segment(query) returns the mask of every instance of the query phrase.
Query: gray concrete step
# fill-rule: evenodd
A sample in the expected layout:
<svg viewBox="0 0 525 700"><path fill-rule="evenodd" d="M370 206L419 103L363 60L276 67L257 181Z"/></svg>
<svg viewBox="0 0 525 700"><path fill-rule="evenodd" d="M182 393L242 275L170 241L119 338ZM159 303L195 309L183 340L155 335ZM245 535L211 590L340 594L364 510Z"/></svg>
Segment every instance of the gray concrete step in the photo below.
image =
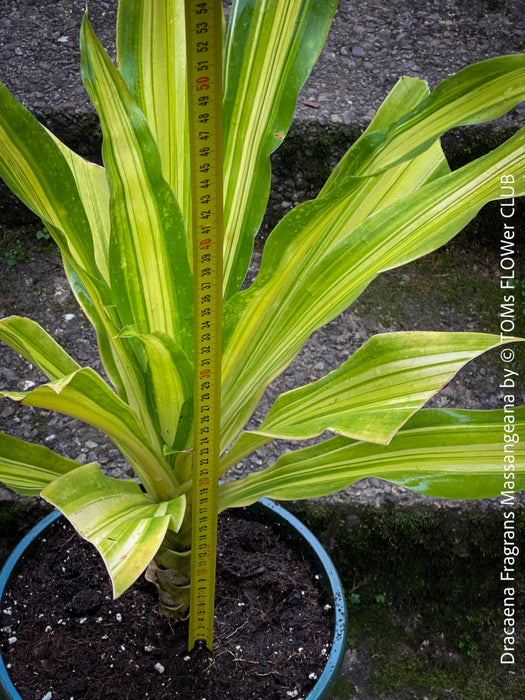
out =
<svg viewBox="0 0 525 700"><path fill-rule="evenodd" d="M471 63L490 57L525 51L525 16L523 0L476 0L466 3L461 0L354 0L341 0L325 46L319 60L298 99L295 119L284 154L308 152L308 162L295 157L296 177L307 181L297 196L311 196L337 160L370 120L392 86L403 75L422 77L433 88L442 79ZM79 72L79 29L85 5L85 0L54 0L44 3L27 0L3 0L0 12L0 80L47 126L81 154L96 160L100 158L100 136L97 117L81 83ZM447 151L457 163L490 148L500 140L495 134L503 129L513 129L525 123L525 106L524 102L505 117L485 127L459 131L444 141ZM89 13L95 31L113 58L115 51L115 21L117 0L89 2ZM8 215L13 199L6 203L3 192L0 201L2 219ZM277 181L289 170L286 164L282 174L277 161Z"/></svg>

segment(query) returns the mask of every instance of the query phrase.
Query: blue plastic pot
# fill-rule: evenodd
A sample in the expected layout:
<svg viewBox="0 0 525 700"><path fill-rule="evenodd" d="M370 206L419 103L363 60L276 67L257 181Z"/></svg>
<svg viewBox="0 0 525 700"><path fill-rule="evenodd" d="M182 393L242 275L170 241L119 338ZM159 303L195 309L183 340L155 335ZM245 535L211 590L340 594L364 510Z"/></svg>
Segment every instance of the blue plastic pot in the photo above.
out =
<svg viewBox="0 0 525 700"><path fill-rule="evenodd" d="M262 500L245 510L249 518L278 524L289 539L298 542L302 553L309 558L332 595L335 614L335 628L332 647L323 672L306 700L328 700L330 693L339 674L345 650L347 626L344 592L338 575L328 555L316 537L296 518L282 507L267 499ZM29 548L39 540L47 528L61 516L60 511L54 511L33 528L21 541L11 554L0 573L0 604L3 608L4 591L10 579L21 565ZM10 679L2 657L0 655L0 699L5 700L23 700Z"/></svg>

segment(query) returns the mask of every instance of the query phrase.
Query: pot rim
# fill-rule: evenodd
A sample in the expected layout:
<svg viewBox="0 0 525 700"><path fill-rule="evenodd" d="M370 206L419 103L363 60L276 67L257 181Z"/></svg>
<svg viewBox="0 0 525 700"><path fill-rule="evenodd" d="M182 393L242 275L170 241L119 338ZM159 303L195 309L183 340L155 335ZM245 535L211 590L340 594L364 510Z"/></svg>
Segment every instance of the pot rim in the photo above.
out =
<svg viewBox="0 0 525 700"><path fill-rule="evenodd" d="M319 541L302 522L280 505L267 498L263 498L254 505L272 513L275 519L298 533L306 541L320 563L334 602L334 633L331 650L322 673L319 677L314 687L304 700L320 700L327 697L339 674L344 655L347 630L347 616L344 592L339 576L329 556ZM33 527L22 539L9 556L0 572L0 602L2 606L5 590L11 577L23 561L30 547L39 536L58 519L65 516L58 510L54 510ZM10 678L8 669L0 652L0 696L6 700L23 700Z"/></svg>
<svg viewBox="0 0 525 700"><path fill-rule="evenodd" d="M334 565L324 547L311 531L297 518L282 506L267 498L261 498L258 503L272 512L299 533L308 543L317 558L320 562L334 602L334 633L331 650L322 673L310 693L306 696L305 700L321 700L329 697L329 692L333 687L339 675L345 653L347 633L347 613L344 590L340 578Z"/></svg>

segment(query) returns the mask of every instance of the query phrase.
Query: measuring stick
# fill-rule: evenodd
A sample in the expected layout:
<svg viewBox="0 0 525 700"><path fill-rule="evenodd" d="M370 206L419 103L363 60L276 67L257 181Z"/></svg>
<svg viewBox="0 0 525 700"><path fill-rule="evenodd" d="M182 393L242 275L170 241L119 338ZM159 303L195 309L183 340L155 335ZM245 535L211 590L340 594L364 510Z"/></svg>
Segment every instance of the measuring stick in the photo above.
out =
<svg viewBox="0 0 525 700"><path fill-rule="evenodd" d="M194 419L191 575L189 649L206 647L212 650L214 609L217 532L220 429L221 345L222 311L222 8L221 0L185 0L191 169L193 271L194 278Z"/></svg>

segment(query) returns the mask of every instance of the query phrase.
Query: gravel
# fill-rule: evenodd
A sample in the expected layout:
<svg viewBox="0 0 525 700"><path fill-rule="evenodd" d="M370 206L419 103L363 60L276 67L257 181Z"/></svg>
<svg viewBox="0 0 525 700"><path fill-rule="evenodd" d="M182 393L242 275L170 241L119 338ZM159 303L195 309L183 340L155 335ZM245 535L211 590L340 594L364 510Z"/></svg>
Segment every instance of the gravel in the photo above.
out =
<svg viewBox="0 0 525 700"><path fill-rule="evenodd" d="M296 115L298 123L331 124L368 123L389 90L403 74L424 78L432 88L441 80L471 63L495 56L523 51L525 44L525 19L522 0L476 0L466 3L462 0L425 0L394 3L389 0L360 0L353 3L341 0L321 56L299 98ZM28 107L60 128L67 122L81 126L86 115L93 112L79 78L79 27L85 7L85 0L52 0L42 3L31 0L2 0L0 23L0 78ZM116 0L93 0L89 5L89 15L95 31L111 56L115 56L115 34ZM514 122L525 115L525 107L521 106L509 119Z"/></svg>

